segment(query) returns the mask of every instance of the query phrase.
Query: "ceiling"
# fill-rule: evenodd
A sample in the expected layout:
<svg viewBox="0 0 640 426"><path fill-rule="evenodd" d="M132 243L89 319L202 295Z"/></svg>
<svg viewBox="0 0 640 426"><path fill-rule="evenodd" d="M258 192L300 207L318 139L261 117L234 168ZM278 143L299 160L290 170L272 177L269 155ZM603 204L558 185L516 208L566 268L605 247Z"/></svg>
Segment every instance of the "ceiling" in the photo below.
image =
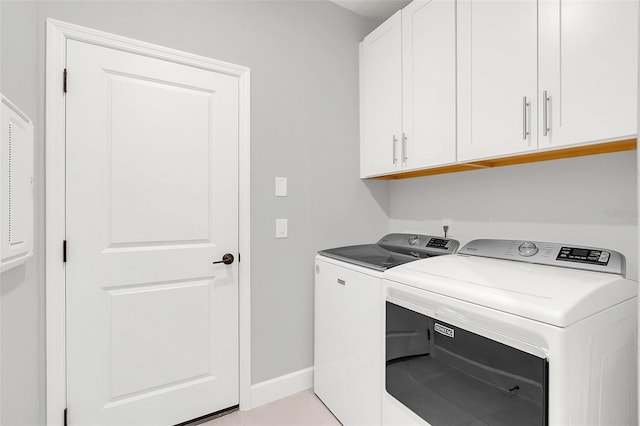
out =
<svg viewBox="0 0 640 426"><path fill-rule="evenodd" d="M377 21L382 22L409 3L409 0L329 0L360 15Z"/></svg>

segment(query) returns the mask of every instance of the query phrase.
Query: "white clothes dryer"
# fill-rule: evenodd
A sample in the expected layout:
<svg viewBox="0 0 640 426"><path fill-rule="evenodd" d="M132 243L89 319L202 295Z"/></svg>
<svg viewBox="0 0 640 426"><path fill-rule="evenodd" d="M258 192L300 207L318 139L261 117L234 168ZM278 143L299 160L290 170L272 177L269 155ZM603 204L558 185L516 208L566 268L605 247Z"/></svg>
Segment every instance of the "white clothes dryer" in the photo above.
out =
<svg viewBox="0 0 640 426"><path fill-rule="evenodd" d="M389 425L474 426L558 426L637 425L636 363L637 359L637 283L624 278L625 260L623 255L613 250L552 243L499 240L476 240L469 243L455 255L408 263L386 271L383 284L386 301L384 344L384 382L382 424Z"/></svg>

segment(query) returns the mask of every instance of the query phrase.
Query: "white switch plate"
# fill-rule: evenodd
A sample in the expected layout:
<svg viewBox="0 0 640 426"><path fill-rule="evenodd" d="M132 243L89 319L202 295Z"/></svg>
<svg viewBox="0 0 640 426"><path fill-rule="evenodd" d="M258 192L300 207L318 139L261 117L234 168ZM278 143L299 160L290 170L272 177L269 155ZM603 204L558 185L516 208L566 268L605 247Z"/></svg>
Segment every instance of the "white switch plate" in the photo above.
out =
<svg viewBox="0 0 640 426"><path fill-rule="evenodd" d="M280 197L286 197L287 195L287 178L285 177L276 177L275 180L275 196Z"/></svg>
<svg viewBox="0 0 640 426"><path fill-rule="evenodd" d="M288 238L288 219L276 219L276 238Z"/></svg>

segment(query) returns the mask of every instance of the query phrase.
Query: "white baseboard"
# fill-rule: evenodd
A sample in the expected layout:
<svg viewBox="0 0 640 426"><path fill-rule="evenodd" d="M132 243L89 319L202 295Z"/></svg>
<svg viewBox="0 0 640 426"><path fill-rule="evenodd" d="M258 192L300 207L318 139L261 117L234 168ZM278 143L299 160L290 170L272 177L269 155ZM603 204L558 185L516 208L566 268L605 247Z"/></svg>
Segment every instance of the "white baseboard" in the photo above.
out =
<svg viewBox="0 0 640 426"><path fill-rule="evenodd" d="M308 389L313 386L313 367L304 369L255 384L251 386L251 408L255 408L268 403Z"/></svg>

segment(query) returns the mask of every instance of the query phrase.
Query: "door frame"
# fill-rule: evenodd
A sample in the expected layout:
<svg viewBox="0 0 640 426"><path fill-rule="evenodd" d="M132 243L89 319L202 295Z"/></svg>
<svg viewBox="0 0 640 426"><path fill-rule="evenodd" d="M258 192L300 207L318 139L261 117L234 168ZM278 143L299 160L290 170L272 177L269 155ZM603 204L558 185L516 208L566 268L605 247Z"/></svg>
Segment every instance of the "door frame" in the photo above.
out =
<svg viewBox="0 0 640 426"><path fill-rule="evenodd" d="M66 275L63 260L63 242L66 238L65 221L66 214L65 167L65 129L66 125L65 98L63 91L63 73L66 63L66 40L74 40L191 66L237 77L239 82L239 186L238 211L239 251L242 255L242 261L239 265L239 402L241 410L251 409L251 345L250 266L251 262L250 227L250 68L220 61L52 19L47 19L46 26L45 109L45 201L45 232L46 382L46 425L63 425L66 405L66 352L65 319L66 315L65 292ZM70 90L73 86L73 76L69 74Z"/></svg>

